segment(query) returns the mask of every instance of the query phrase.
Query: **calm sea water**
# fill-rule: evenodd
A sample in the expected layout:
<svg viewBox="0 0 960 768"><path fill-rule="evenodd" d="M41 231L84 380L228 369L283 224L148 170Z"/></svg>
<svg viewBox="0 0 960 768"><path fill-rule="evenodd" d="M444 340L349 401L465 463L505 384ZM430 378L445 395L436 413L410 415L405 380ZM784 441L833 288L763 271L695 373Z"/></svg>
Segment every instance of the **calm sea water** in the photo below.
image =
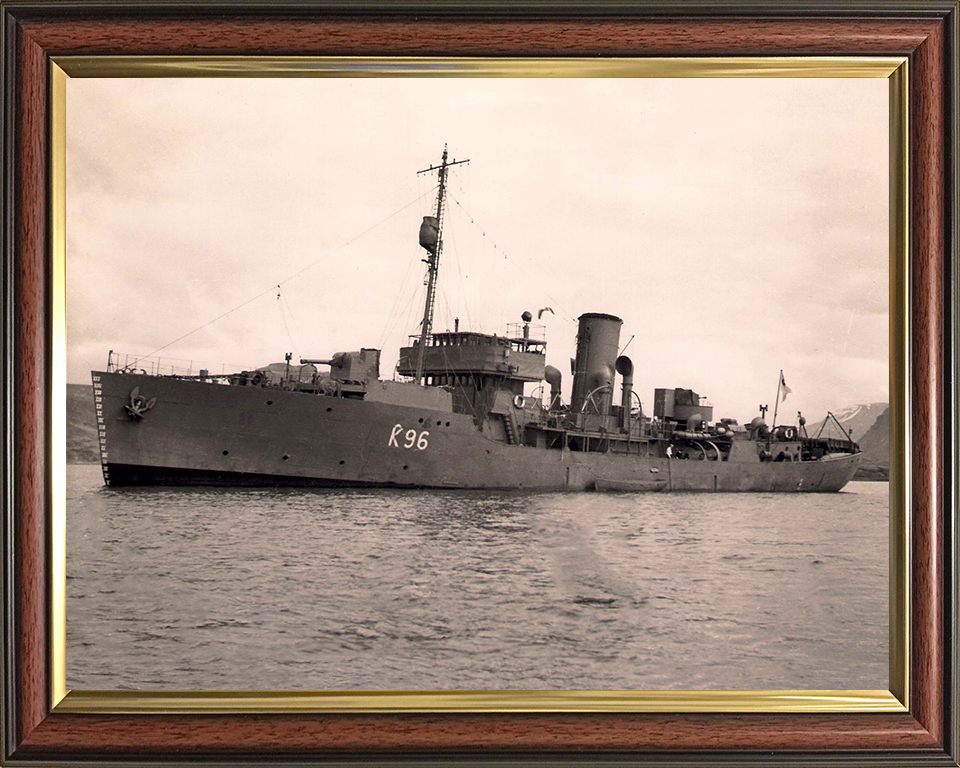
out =
<svg viewBox="0 0 960 768"><path fill-rule="evenodd" d="M83 689L887 689L888 484L852 483L840 494L660 495L525 493L447 491L104 488L98 466L68 466L67 519L67 684Z"/></svg>

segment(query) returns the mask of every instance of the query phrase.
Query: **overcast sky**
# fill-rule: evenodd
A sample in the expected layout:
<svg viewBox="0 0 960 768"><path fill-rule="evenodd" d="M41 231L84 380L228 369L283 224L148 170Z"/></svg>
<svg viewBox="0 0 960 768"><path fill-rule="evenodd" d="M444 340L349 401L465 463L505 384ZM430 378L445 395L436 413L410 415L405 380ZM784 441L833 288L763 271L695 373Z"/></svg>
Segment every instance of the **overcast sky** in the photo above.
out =
<svg viewBox="0 0 960 768"><path fill-rule="evenodd" d="M749 420L762 402L773 407L780 368L792 391L780 414L820 419L825 410L888 399L888 93L884 79L72 79L67 84L67 168L68 378L88 384L90 369L104 369L108 351L190 360L216 371L250 369L283 359L284 353L319 358L364 346L383 348L382 377L391 377L399 346L419 328L426 270L417 241L420 219L435 207L436 174L416 175L439 159L446 142L453 158L471 161L453 170L434 330L446 330L459 316L461 328L500 334L525 311L551 306L556 314L545 313L547 361L562 370L567 400L578 315L604 311L624 318L621 342L637 367L636 388L648 411L655 387L689 387L708 397L720 415Z"/></svg>

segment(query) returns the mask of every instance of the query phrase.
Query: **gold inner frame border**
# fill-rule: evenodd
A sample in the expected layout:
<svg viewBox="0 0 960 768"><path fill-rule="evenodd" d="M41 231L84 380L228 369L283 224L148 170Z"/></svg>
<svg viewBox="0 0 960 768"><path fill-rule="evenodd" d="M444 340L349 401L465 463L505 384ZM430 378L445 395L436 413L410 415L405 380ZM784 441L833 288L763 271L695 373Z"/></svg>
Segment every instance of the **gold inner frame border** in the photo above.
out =
<svg viewBox="0 0 960 768"><path fill-rule="evenodd" d="M316 713L475 712L818 713L908 712L910 638L909 629L910 534L909 399L909 239L908 62L906 57L753 57L556 59L423 57L63 56L51 58L49 204L51 312L50 407L51 418L50 601L50 705L55 713ZM799 77L886 78L889 82L890 423L891 440L889 552L889 690L581 691L134 691L67 690L66 677L66 87L70 77L150 78L241 77L654 77L666 78Z"/></svg>

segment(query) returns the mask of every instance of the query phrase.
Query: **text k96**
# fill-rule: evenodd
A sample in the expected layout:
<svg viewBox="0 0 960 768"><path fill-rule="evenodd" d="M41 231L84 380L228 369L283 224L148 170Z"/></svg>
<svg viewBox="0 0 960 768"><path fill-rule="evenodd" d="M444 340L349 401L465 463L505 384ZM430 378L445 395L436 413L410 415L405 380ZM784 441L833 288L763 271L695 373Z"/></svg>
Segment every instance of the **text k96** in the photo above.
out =
<svg viewBox="0 0 960 768"><path fill-rule="evenodd" d="M395 447L402 447L406 449L410 449L415 447L419 450L425 450L428 446L428 441L429 431L425 431L419 432L415 429L407 429L406 432L400 423L394 425L388 440L388 446Z"/></svg>

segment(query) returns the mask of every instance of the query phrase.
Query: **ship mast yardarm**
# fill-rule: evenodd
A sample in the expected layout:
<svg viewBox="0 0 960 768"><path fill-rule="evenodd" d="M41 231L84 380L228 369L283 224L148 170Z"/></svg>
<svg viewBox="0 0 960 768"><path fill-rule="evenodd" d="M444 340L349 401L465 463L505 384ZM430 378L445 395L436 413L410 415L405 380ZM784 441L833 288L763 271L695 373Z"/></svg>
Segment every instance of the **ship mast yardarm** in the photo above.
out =
<svg viewBox="0 0 960 768"><path fill-rule="evenodd" d="M435 218L425 217L421 232L421 245L428 251L429 257L423 260L428 264L428 278L415 375L415 381L418 385L422 383L425 350L427 340L432 330L433 315L435 302L437 276L442 248L442 228L447 176L447 171L451 166L468 163L469 160L454 161L448 162L448 150L445 144L440 166L431 166L418 172L420 174L437 171L439 183ZM435 228L435 236L424 237L424 228Z"/></svg>

